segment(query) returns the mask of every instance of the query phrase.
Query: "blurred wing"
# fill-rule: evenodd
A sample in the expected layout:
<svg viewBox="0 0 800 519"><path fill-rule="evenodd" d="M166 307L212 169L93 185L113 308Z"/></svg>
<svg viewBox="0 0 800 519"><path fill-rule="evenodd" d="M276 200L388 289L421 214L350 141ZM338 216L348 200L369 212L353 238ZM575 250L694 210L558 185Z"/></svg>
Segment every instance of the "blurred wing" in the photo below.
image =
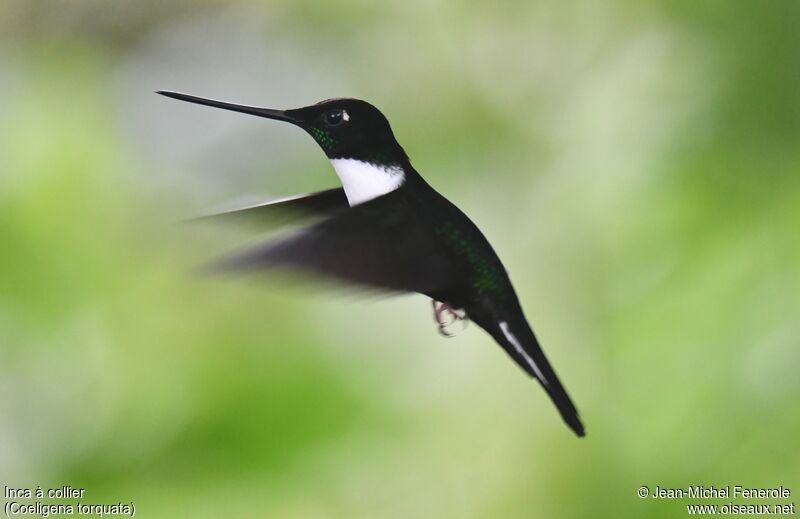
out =
<svg viewBox="0 0 800 519"><path fill-rule="evenodd" d="M349 206L343 188L335 188L327 190L303 194L246 206L222 212L196 217L194 221L208 221L252 224L261 227L272 227L309 217L330 215Z"/></svg>
<svg viewBox="0 0 800 519"><path fill-rule="evenodd" d="M386 290L428 293L440 291L451 285L452 271L447 257L423 225L415 225L414 215L405 206L386 208L379 200L361 204L284 238L269 242L222 261L218 266L223 270L248 270L283 267L334 278L343 281Z"/></svg>

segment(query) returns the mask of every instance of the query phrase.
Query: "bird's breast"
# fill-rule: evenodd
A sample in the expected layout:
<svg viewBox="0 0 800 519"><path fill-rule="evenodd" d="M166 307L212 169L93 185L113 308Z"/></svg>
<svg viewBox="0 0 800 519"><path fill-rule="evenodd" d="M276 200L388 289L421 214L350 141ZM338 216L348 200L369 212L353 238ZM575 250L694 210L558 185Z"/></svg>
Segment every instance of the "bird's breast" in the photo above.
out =
<svg viewBox="0 0 800 519"><path fill-rule="evenodd" d="M402 185L405 180L405 174L402 167L378 165L355 159L331 159L332 164L341 182L350 206L354 206L392 192Z"/></svg>

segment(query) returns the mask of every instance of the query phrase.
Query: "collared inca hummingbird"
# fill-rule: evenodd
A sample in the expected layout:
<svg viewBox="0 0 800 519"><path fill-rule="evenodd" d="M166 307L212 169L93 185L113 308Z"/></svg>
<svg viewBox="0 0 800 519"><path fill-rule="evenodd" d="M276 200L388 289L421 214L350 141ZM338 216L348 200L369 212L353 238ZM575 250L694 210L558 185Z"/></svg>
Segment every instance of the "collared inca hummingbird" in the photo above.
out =
<svg viewBox="0 0 800 519"><path fill-rule="evenodd" d="M158 91L162 95L189 102L241 112L293 124L309 133L327 155L343 187L248 207L235 213L258 213L277 207L304 209L319 217L318 221L286 237L270 241L225 260L224 267L230 269L261 269L282 267L334 278L346 282L378 289L425 294L433 301L434 315L442 332L445 324L444 313L456 319L468 318L484 329L526 373L537 379L554 403L567 425L579 436L586 434L577 411L544 354L523 312L517 296L504 266L484 235L462 211L428 184L411 164L407 155L395 138L387 118L374 106L362 100L346 98L332 99L298 109L278 110L234 104L167 91Z"/></svg>

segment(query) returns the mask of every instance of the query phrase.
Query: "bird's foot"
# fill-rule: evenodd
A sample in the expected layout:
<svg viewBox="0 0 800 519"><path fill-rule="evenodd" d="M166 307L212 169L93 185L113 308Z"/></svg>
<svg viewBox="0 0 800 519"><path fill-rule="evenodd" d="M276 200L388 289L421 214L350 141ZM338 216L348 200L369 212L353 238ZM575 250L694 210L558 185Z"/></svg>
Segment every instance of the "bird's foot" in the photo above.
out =
<svg viewBox="0 0 800 519"><path fill-rule="evenodd" d="M439 333L445 337L452 337L456 334L448 331L447 328L460 321L464 324L462 329L465 329L468 321L467 315L464 311L460 311L454 308L447 303L443 303L432 299L434 318L438 326Z"/></svg>

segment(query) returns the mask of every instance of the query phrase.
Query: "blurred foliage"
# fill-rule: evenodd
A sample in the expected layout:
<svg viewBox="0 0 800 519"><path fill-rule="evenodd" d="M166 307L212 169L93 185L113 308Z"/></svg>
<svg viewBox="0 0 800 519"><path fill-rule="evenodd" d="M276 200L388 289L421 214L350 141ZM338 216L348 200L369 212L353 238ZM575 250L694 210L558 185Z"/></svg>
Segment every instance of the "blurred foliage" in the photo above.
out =
<svg viewBox="0 0 800 519"><path fill-rule="evenodd" d="M0 8L0 422L0 483L18 486L69 484L87 489L88 502L134 501L143 517L677 517L687 501L655 502L634 497L639 485L782 485L800 493L798 338L800 334L800 44L796 35L800 6L797 2L539 2L471 3L414 1L401 3L275 1L5 1ZM416 166L429 181L475 218L504 258L530 319L586 421L588 438L575 439L545 397L475 325L452 341L439 341L423 297L370 302L267 280L258 283L192 276L195 266L246 239L235 230L182 225L179 220L239 197L282 195L333 186L336 178L309 138L281 125L186 105L152 95L160 87L268 106L292 107L343 94L366 98L383 108Z"/></svg>

